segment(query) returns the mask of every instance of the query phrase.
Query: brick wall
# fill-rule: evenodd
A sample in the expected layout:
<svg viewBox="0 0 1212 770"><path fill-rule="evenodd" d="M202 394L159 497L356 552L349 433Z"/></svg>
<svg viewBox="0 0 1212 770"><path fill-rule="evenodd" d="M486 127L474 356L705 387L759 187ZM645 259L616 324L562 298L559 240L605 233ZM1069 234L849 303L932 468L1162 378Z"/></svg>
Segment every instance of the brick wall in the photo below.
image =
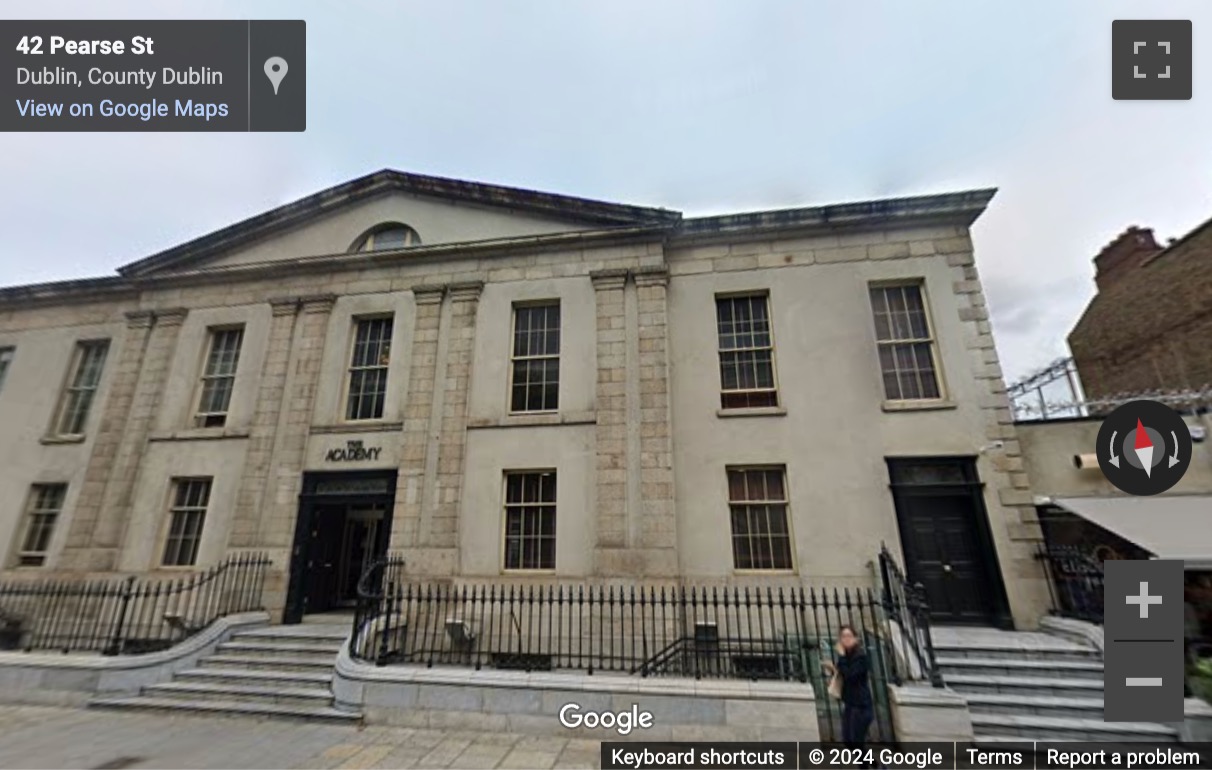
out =
<svg viewBox="0 0 1212 770"><path fill-rule="evenodd" d="M1212 382L1212 258L1212 222L1198 228L1182 240L1138 264L1119 266L1112 275L1100 278L1100 289L1067 339L1087 395L1094 398L1144 390L1193 388Z"/></svg>

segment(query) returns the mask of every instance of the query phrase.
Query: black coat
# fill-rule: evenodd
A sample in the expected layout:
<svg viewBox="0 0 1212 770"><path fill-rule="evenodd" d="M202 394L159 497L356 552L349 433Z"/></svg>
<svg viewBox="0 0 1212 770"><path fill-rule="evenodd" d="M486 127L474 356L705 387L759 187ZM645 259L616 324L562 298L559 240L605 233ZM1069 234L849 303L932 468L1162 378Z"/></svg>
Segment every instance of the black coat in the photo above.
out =
<svg viewBox="0 0 1212 770"><path fill-rule="evenodd" d="M864 650L858 647L846 654L839 656L836 662L836 667L842 682L842 691L841 700L844 705L850 707L871 707L873 702L869 681L869 660Z"/></svg>

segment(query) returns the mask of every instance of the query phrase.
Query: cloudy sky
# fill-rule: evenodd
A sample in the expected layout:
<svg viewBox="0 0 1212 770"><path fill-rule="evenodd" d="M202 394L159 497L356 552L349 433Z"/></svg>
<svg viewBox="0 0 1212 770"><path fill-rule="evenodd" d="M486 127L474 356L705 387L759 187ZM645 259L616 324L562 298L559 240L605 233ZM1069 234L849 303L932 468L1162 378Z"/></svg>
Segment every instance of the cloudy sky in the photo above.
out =
<svg viewBox="0 0 1212 770"><path fill-rule="evenodd" d="M298 134L0 134L0 285L110 274L117 266L336 183L385 167L670 208L693 215L996 186L1001 190L975 229L977 252L1007 378L1014 379L1066 353L1064 338L1093 292L1091 256L1129 224L1156 227L1159 240L1180 235L1212 216L1212 4L1204 0L1003 0L731 0L508 0L288 2L39 2L5 2L8 18L304 18L308 24L308 131ZM1115 102L1110 95L1110 29L1116 18L1192 18L1195 41L1194 96L1190 102Z"/></svg>

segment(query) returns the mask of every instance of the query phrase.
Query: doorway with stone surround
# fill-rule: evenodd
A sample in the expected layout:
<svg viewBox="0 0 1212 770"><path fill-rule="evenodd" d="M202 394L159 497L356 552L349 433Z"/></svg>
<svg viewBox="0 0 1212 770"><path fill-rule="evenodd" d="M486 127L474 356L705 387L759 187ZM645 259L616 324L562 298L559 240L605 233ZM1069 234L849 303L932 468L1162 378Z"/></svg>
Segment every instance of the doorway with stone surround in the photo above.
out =
<svg viewBox="0 0 1212 770"><path fill-rule="evenodd" d="M325 472L305 473L290 563L290 577L283 623L299 623L304 616L353 609L357 598L357 583L366 566L387 553L395 494L396 470L379 471Z"/></svg>

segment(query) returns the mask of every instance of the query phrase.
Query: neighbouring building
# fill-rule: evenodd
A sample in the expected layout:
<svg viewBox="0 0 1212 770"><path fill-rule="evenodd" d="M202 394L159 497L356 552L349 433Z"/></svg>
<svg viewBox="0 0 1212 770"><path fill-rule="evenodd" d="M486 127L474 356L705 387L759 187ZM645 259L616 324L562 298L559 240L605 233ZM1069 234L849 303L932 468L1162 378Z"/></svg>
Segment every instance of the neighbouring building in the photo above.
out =
<svg viewBox="0 0 1212 770"><path fill-rule="evenodd" d="M1094 455L1102 419L1098 416L1022 421L1016 424L1024 459L1031 478L1049 559L1056 611L1102 620L1102 564L1105 560L1162 558L1185 561L1189 601L1198 618L1200 638L1212 649L1212 440L1212 417L1205 407L1183 410L1193 439L1191 462L1185 475L1174 487L1161 495L1145 497L1127 495L1114 487L1103 474Z"/></svg>
<svg viewBox="0 0 1212 770"><path fill-rule="evenodd" d="M1046 533L1054 544L1077 547L1096 560L1148 557L1186 559L1193 568L1212 569L1212 444L1207 439L1212 420L1206 413L1185 418L1192 430L1192 458L1187 472L1175 486L1162 495L1147 497L1130 496L1116 489L1105 477L1093 455L1102 418L1084 417L1023 421L1016 425Z"/></svg>
<svg viewBox="0 0 1212 770"><path fill-rule="evenodd" d="M1212 310L1212 219L1165 247L1157 243L1152 230L1132 226L1102 250L1094 260L1098 291L1067 339L1087 397L1097 399L1124 393L1201 388L1212 382Z"/></svg>
<svg viewBox="0 0 1212 770"><path fill-rule="evenodd" d="M994 194L990 190L696 218L669 211L384 170L329 189L120 268L115 276L0 289L0 545L7 570L77 575L189 571L248 550L268 551L275 564L266 599L286 622L349 603L364 565L388 551L404 554L409 574L452 580L679 581L870 586L873 560L884 541L924 585L936 620L1031 627L1048 605L1048 591L1036 553L1040 529L992 338L968 229Z"/></svg>

